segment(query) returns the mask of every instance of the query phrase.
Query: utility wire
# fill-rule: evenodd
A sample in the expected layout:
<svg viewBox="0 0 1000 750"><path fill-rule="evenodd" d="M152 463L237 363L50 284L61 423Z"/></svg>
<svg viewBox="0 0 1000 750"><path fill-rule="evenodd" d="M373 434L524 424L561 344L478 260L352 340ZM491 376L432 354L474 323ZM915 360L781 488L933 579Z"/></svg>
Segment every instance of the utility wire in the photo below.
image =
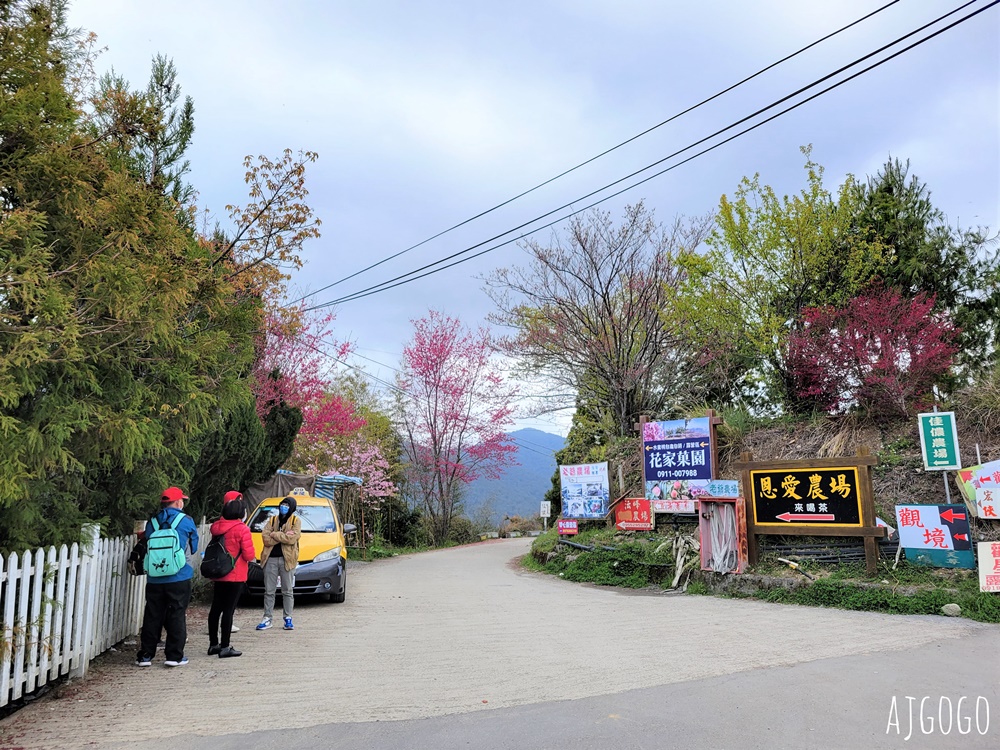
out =
<svg viewBox="0 0 1000 750"><path fill-rule="evenodd" d="M543 229L551 227L666 173L735 139L762 126L834 89L839 87L926 42L996 5L1000 0L994 0L984 7L913 43L908 46L787 108L671 166L548 223L533 228L522 234L455 262L437 268L433 267L468 253L475 249L528 226L640 174L749 120L828 80L832 77L889 48L973 4L976 0L970 1L888 44L749 115L645 167L505 232L409 272L343 297L304 309L306 311L324 308L379 293L450 268L527 237ZM419 272L434 268L426 273Z"/></svg>
<svg viewBox="0 0 1000 750"><path fill-rule="evenodd" d="M336 281L298 298L287 305L293 305L306 299L358 276L402 255L420 247L450 232L491 213L591 163L722 96L778 66L841 33L865 21L901 1L892 0L886 4L858 19L822 37L716 93L604 151L492 207L447 228L417 243Z"/></svg>

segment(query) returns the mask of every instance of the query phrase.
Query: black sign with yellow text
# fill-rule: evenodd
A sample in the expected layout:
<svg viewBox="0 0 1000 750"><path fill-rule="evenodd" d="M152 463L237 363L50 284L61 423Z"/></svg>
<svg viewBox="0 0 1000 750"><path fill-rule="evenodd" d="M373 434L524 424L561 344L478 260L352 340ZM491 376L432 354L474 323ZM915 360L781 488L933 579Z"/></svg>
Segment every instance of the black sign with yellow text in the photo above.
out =
<svg viewBox="0 0 1000 750"><path fill-rule="evenodd" d="M861 499L857 466L831 468L810 468L761 471L750 471L752 504L755 524L776 526L789 525L815 525L862 526Z"/></svg>

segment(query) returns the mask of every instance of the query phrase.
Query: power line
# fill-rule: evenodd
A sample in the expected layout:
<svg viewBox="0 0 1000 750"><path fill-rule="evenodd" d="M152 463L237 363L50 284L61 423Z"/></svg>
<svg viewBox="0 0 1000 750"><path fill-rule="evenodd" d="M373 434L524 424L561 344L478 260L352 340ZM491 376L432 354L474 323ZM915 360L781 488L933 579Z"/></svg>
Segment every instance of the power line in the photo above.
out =
<svg viewBox="0 0 1000 750"><path fill-rule="evenodd" d="M474 254L438 268L433 267L464 255L475 249L530 225L619 184L703 143L779 105L840 73L918 33L974 3L975 0L966 3L915 30L753 113L645 167L507 231L409 272L343 297L305 309L305 311L319 309L366 297L417 280L476 258L527 237L543 229L559 224L567 219L637 187L764 125L836 88L841 86L928 41L996 5L1000 0L996 0L976 11L853 74L751 126L664 169L552 221L533 228L519 235ZM427 269L434 269L424 273L419 273Z"/></svg>
<svg viewBox="0 0 1000 750"><path fill-rule="evenodd" d="M360 270L296 299L288 304L293 305L360 275L493 212L599 159L673 121L705 105L776 67L841 33L865 21L899 2L900 0L891 1L860 18L820 38L716 93L633 136L562 172L492 207L447 228L413 245L384 258Z"/></svg>

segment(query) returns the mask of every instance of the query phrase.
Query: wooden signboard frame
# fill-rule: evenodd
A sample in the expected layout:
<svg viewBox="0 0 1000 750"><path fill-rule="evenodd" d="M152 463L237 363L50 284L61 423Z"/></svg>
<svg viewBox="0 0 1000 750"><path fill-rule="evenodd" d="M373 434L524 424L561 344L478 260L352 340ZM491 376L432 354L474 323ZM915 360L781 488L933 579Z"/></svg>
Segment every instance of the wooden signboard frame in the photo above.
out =
<svg viewBox="0 0 1000 750"><path fill-rule="evenodd" d="M877 571L878 549L878 539L885 537L887 530L876 525L874 498L871 479L871 467L879 462L866 448L860 447L855 457L841 457L787 461L772 461L754 462L750 452L741 453L741 461L733 466L741 472L743 490L748 502L746 521L749 565L757 564L759 553L757 535L826 536L861 537L864 541L867 573L873 574ZM813 469L829 469L841 467L857 469L858 484L857 489L860 499L860 524L853 525L788 523L778 526L771 524L757 525L756 502L750 471L807 471Z"/></svg>

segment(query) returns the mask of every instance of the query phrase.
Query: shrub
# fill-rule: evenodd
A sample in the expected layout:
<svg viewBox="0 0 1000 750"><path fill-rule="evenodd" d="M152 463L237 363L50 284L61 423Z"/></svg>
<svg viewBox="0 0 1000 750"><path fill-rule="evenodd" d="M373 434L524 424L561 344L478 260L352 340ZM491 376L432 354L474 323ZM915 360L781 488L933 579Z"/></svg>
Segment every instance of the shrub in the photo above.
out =
<svg viewBox="0 0 1000 750"><path fill-rule="evenodd" d="M856 407L874 416L905 416L924 403L936 383L944 379L950 368L957 349L955 342L959 332L944 315L933 313L935 299L921 293L909 300L894 290L878 290L852 299L843 308L825 307L804 309L803 329L792 334L789 343L789 368L799 396L813 401L818 407L833 413Z"/></svg>

